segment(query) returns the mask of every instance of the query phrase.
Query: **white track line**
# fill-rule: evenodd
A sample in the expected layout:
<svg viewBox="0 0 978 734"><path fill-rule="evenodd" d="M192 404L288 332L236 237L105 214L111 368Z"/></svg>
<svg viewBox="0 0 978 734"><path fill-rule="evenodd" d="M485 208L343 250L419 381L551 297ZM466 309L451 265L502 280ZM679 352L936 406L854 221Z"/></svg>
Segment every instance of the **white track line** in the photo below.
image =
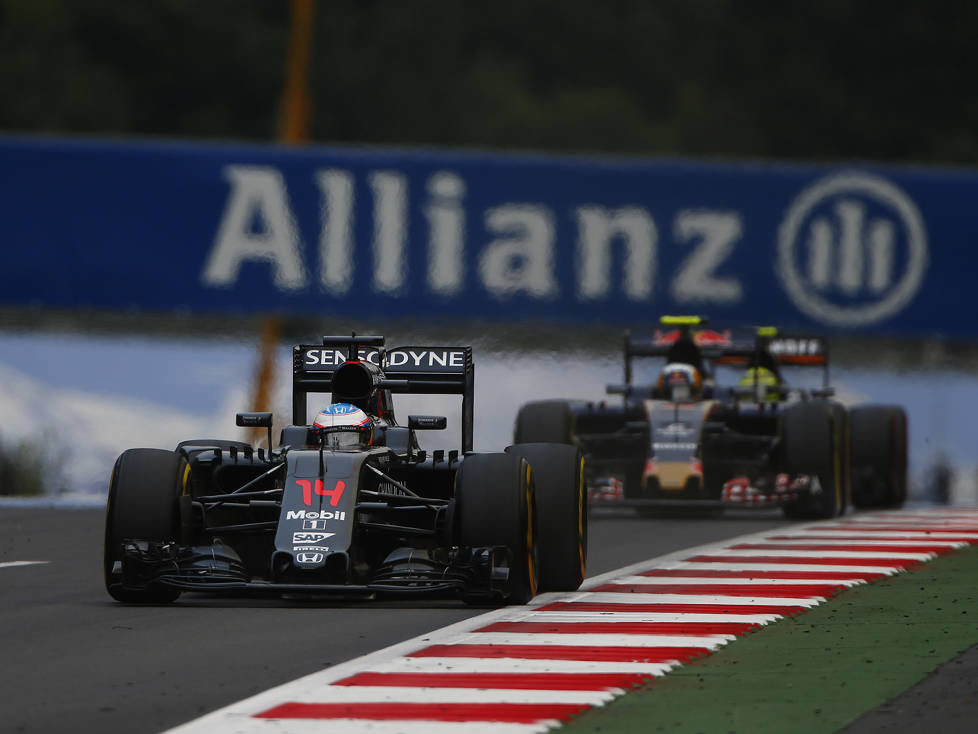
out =
<svg viewBox="0 0 978 734"><path fill-rule="evenodd" d="M934 559L935 554L928 552L876 552L842 551L790 550L755 548L744 549L726 548L723 555L734 561L740 556L749 557L759 556L785 558L814 558L825 559L829 558L842 560L849 559L896 560L919 561Z"/></svg>
<svg viewBox="0 0 978 734"><path fill-rule="evenodd" d="M711 635L691 636L669 635L633 635L621 636L613 634L548 633L471 632L445 640L439 641L439 645L505 645L514 647L546 645L551 646L579 646L595 648L608 647L630 647L643 648L666 647L688 647L717 648L736 637L732 635Z"/></svg>
<svg viewBox="0 0 978 734"><path fill-rule="evenodd" d="M819 596L777 597L766 598L760 590L757 597L696 594L683 594L673 593L665 594L629 592L588 592L579 596L569 595L564 601L587 602L606 604L612 603L623 604L687 604L738 605L815 606L826 598Z"/></svg>
<svg viewBox="0 0 978 734"><path fill-rule="evenodd" d="M631 673L660 676L675 668L677 663L616 662L567 660L545 660L502 658L447 658L429 657L409 658L405 657L370 666L370 672L484 673L509 673L518 672L524 674L547 673Z"/></svg>
<svg viewBox="0 0 978 734"><path fill-rule="evenodd" d="M470 733L477 729L479 734L535 734L544 732L559 725L560 721L544 721L532 725L492 722L478 722L475 727L470 723L462 724L453 722L392 720L388 721L375 721L354 719L304 720L299 719L284 721L269 720L257 721L249 716L228 715L228 719L218 731L225 732L260 732L264 734L349 734L362 734L366 732L373 734L458 734L463 726Z"/></svg>
<svg viewBox="0 0 978 734"><path fill-rule="evenodd" d="M666 569L712 570L741 571L748 574L750 571L775 570L787 572L828 571L839 573L893 574L903 570L903 566L874 566L815 564L800 564L780 563L773 568L770 563L712 562L689 562L674 562L656 567Z"/></svg>
<svg viewBox="0 0 978 734"><path fill-rule="evenodd" d="M744 586L815 585L833 586L838 585L852 585L863 582L859 580L790 578L762 578L752 577L747 573L740 577L658 576L626 576L608 583L622 585L635 585L640 584L644 586L659 585L703 585Z"/></svg>
<svg viewBox="0 0 978 734"><path fill-rule="evenodd" d="M552 622L557 623L592 622L653 623L706 623L757 624L762 625L782 619L785 615L773 614L747 615L743 614L674 613L630 612L609 611L605 612L551 611L531 612L528 616L513 619L512 621Z"/></svg>
<svg viewBox="0 0 978 734"><path fill-rule="evenodd" d="M766 538L766 542L785 545L796 545L801 548L825 545L838 545L858 543L876 546L892 547L897 551L900 547L929 546L954 547L963 547L969 545L968 541L937 538L925 538L918 536L914 537L907 533L901 534L909 537L895 538L872 538L866 539L865 535L859 536L859 540L851 533L838 532L837 534L821 533L817 538L812 535L772 537ZM978 539L978 532L974 535Z"/></svg>
<svg viewBox="0 0 978 734"><path fill-rule="evenodd" d="M11 561L9 562L0 562L0 568L9 567L15 567L33 565L39 565L48 564L50 561Z"/></svg>
<svg viewBox="0 0 978 734"><path fill-rule="evenodd" d="M358 702L397 702L416 703L421 701L429 703L578 703L590 706L602 705L617 696L613 691L576 691L462 688L443 688L376 686L330 686L329 703Z"/></svg>

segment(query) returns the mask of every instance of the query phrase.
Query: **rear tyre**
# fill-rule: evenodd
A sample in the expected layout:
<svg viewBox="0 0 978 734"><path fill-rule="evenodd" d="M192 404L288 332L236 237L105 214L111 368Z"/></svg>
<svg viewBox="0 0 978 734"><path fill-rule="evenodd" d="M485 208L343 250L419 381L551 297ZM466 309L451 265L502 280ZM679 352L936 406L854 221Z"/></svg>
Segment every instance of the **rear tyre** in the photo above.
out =
<svg viewBox="0 0 978 734"><path fill-rule="evenodd" d="M845 413L838 410L835 404L825 401L809 401L790 406L782 413L780 429L783 452L784 469L790 476L807 475L818 480L820 491L816 494L804 495L797 500L783 507L784 516L790 519L827 519L841 514L845 508L845 456L842 446L842 439L845 434Z"/></svg>
<svg viewBox="0 0 978 734"><path fill-rule="evenodd" d="M573 415L568 402L561 400L531 402L523 405L518 412L514 429L514 444L531 443L554 443L569 444L573 443Z"/></svg>
<svg viewBox="0 0 978 734"><path fill-rule="evenodd" d="M538 557L539 561L539 592L577 590L585 578L586 569L588 520L583 471L584 465L583 456L577 447L550 443L516 444L507 450L511 454L525 458L531 466L536 504Z"/></svg>
<svg viewBox="0 0 978 734"><path fill-rule="evenodd" d="M539 586L535 508L531 469L530 464L520 456L504 453L468 455L462 462L456 476L455 518L460 546L472 547L505 546L510 550L510 559L507 604L526 604L536 595ZM485 603L483 598L464 598L468 602Z"/></svg>
<svg viewBox="0 0 978 734"><path fill-rule="evenodd" d="M121 588L121 574L112 572L115 561L122 561L122 542L127 539L163 542L177 541L180 530L178 500L189 472L186 461L176 452L157 449L140 448L124 451L115 463L111 477L107 505L103 563L105 583L108 593L118 601L129 603L164 603L174 601L181 594L180 589L159 585L137 590Z"/></svg>
<svg viewBox="0 0 978 734"><path fill-rule="evenodd" d="M853 488L852 495L854 506L861 508L875 508L898 507L905 502L907 494L907 418L904 409L898 406L869 405L854 407L850 412L850 444Z"/></svg>

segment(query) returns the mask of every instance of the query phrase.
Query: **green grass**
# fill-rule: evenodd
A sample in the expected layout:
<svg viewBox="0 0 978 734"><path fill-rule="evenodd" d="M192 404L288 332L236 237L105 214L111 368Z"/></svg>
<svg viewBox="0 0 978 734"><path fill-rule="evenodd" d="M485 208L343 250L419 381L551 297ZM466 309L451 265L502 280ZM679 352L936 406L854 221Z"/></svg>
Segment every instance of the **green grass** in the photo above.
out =
<svg viewBox="0 0 978 734"><path fill-rule="evenodd" d="M733 642L715 654L685 666L601 708L590 711L568 724L565 730L572 734L588 732L706 734L828 734L906 690L939 666L978 641L978 548L973 547L945 556L908 573L849 589L830 601L796 617L782 620Z"/></svg>
<svg viewBox="0 0 978 734"><path fill-rule="evenodd" d="M5 440L0 434L0 496L36 496L57 494L65 488L64 472L69 449L51 432L42 434L13 441Z"/></svg>

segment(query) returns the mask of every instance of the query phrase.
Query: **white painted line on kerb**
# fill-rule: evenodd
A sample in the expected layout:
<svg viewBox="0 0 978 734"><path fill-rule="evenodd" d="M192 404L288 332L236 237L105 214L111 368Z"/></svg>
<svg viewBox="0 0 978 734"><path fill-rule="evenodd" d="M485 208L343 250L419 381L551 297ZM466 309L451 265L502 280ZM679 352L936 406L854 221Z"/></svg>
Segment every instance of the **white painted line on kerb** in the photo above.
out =
<svg viewBox="0 0 978 734"><path fill-rule="evenodd" d="M784 618L781 614L761 614L757 615L716 613L670 613L607 611L584 612L574 611L543 611L527 613L527 616L516 618L512 621L524 621L558 623L590 622L689 623L711 623L752 624L762 625Z"/></svg>
<svg viewBox="0 0 978 734"><path fill-rule="evenodd" d="M903 566L876 566L803 564L779 563L775 570L782 572L806 572L821 571L855 573L882 574L887 575L894 574L903 570ZM680 562L667 564L659 567L665 569L694 570L717 570L742 572L746 574L755 571L772 570L771 564L762 562L741 563L705 562Z"/></svg>
<svg viewBox="0 0 978 734"><path fill-rule="evenodd" d="M9 562L0 562L0 568L9 567L13 567L33 565L39 565L48 564L50 561L11 561Z"/></svg>
<svg viewBox="0 0 978 734"><path fill-rule="evenodd" d="M270 734L373 734L458 734L464 732L483 734L542 734L561 724L559 720L542 720L533 724L507 723L482 721L470 722L453 722L422 720L375 720L349 719L309 720L295 719L286 721L262 720L256 721L246 717L228 719L224 726L214 732L258 732Z"/></svg>
<svg viewBox="0 0 978 734"><path fill-rule="evenodd" d="M402 657L387 662L377 663L370 667L370 672L464 673L509 673L518 672L522 674L557 673L587 674L592 673L635 673L653 676L661 676L677 667L677 663L620 662L588 661L552 659L497 658L427 657L416 658ZM274 703L282 703L279 698Z"/></svg>
<svg viewBox="0 0 978 734"><path fill-rule="evenodd" d="M859 536L844 532L826 533L816 535L792 535L774 536L767 538L765 542L787 545L797 546L801 549L808 547L829 544L836 545L855 544L868 545L891 548L898 550L902 547L928 546L933 547L937 546L954 548L967 546L969 543L963 540L954 540L939 538L925 537L919 534L910 537L892 538L868 538L864 535ZM908 532L899 534L903 536L909 536ZM822 551L827 554L833 551Z"/></svg>
<svg viewBox="0 0 978 734"><path fill-rule="evenodd" d="M854 585L863 581L855 580L795 578L761 578L751 577L745 573L743 577L661 576L626 576L608 583L623 585L641 585L650 587L656 585L761 586L804 585L832 586L837 585Z"/></svg>
<svg viewBox="0 0 978 734"><path fill-rule="evenodd" d="M398 687L392 686L332 686L329 695L329 703L358 703L391 702L414 703L421 702L436 703L578 703L591 706L601 705L617 696L613 691L569 691L455 688Z"/></svg>
<svg viewBox="0 0 978 734"><path fill-rule="evenodd" d="M580 596L568 595L563 601L586 602L605 604L704 604L741 606L745 605L760 606L800 606L813 607L826 600L824 596L772 597L765 597L760 589L757 596L736 596L697 594L621 592L589 592Z"/></svg>
<svg viewBox="0 0 978 734"><path fill-rule="evenodd" d="M748 557L762 556L784 558L816 558L886 560L892 559L896 560L921 561L933 559L937 554L928 552L924 553L902 552L895 551L891 552L829 551L790 550L756 548L743 549L735 548L727 548L724 552L724 556L729 557L732 561L741 556Z"/></svg>
<svg viewBox="0 0 978 734"><path fill-rule="evenodd" d="M699 647L712 649L721 646L734 639L734 635L695 635L683 636L679 635L631 634L623 637L615 634L560 633L551 634L541 633L520 633L473 632L439 643L446 645L458 644L489 645L504 645L516 648L522 646L583 646L593 648L626 646L631 647Z"/></svg>

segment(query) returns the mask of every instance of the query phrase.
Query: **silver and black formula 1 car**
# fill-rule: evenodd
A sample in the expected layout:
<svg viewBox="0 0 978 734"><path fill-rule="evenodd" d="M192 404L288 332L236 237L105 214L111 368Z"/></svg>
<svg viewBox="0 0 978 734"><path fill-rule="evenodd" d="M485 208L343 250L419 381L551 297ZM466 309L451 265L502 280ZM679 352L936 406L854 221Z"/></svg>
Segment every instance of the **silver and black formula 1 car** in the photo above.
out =
<svg viewBox="0 0 978 734"><path fill-rule="evenodd" d="M401 347L385 350L383 336L355 336L323 338L322 344L295 346L293 357L293 423L282 430L279 446L267 451L239 441L198 439L181 442L175 450L140 448L123 451L112 471L108 498L104 556L105 583L110 596L122 602L170 602L184 591L253 592L370 597L389 594L454 596L478 604L526 603L539 591L576 590L585 576L587 521L582 455L575 446L536 442L515 445L500 453L472 452L474 371L471 347ZM398 393L461 395L461 449L422 451L416 432L446 428L445 416L411 415L404 426L395 419L392 395ZM238 413L236 425L267 428L268 446L272 446L272 413ZM307 421L307 395L331 392L331 401L311 425Z"/></svg>
<svg viewBox="0 0 978 734"><path fill-rule="evenodd" d="M538 401L521 406L515 423L516 441L560 441L579 446L587 458L589 503L635 506L640 513L653 515L671 507L716 511L726 507L780 506L790 518L824 518L843 513L849 500L858 507L889 507L901 505L906 497L907 424L905 411L900 406L864 405L848 408L833 399L834 391L829 385L828 346L822 337L787 336L770 327L748 330L707 328L703 317L664 317L652 335L625 335L625 384L608 386L607 392L624 396L621 404L567 400ZM781 376L784 367L822 367L822 385L815 387L790 387ZM634 359L646 357L660 359L665 365L643 385L633 381ZM726 365L742 370L740 379L726 386L716 383L717 368Z"/></svg>

